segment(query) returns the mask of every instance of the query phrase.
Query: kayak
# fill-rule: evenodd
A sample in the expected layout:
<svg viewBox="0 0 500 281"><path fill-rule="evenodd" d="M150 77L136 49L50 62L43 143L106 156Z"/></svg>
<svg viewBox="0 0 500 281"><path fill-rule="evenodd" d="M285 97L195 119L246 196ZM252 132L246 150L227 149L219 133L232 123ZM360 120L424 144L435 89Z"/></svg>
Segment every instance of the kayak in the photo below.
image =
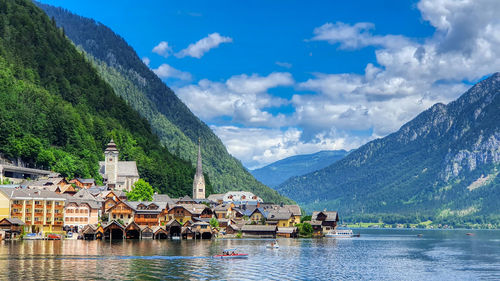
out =
<svg viewBox="0 0 500 281"><path fill-rule="evenodd" d="M215 255L211 257L215 258L226 259L228 258L233 259L244 258L248 258L248 254L232 254L228 255Z"/></svg>

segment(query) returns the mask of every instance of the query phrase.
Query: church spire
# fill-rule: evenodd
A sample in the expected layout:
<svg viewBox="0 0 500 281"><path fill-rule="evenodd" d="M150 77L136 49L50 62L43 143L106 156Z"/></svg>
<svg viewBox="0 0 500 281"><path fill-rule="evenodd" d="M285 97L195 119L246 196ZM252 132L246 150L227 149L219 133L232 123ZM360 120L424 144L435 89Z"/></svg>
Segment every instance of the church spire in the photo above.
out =
<svg viewBox="0 0 500 281"><path fill-rule="evenodd" d="M202 167L201 145L201 140L199 137L198 148L198 155L197 160L196 173L194 177L193 186L193 199L205 199L205 182Z"/></svg>

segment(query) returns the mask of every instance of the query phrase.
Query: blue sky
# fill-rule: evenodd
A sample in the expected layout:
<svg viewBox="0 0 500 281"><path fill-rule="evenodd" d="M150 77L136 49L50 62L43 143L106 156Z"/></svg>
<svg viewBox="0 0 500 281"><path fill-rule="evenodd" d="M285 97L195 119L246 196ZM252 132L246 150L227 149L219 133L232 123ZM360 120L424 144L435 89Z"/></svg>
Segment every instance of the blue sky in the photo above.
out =
<svg viewBox="0 0 500 281"><path fill-rule="evenodd" d="M223 141L230 152L251 169L289 156L327 149L353 149L377 137L386 136L436 102L449 102L461 94L474 82L499 69L498 49L493 46L500 44L499 1L489 0L467 1L438 0L404 1L136 1L89 1L51 0L42 2L63 7L77 14L92 18L108 26L126 40L149 65L201 119L205 121Z"/></svg>

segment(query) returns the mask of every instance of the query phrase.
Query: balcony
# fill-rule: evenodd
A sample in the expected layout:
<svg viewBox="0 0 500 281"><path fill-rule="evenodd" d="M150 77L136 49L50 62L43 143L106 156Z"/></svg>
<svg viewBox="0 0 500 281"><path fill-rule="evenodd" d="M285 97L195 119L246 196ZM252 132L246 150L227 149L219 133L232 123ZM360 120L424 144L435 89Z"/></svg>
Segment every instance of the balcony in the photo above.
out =
<svg viewBox="0 0 500 281"><path fill-rule="evenodd" d="M20 212L11 212L11 216L22 217L22 213Z"/></svg>
<svg viewBox="0 0 500 281"><path fill-rule="evenodd" d="M42 209L45 207L41 204L35 204L35 208L39 208Z"/></svg>
<svg viewBox="0 0 500 281"><path fill-rule="evenodd" d="M31 208L32 206L32 204L26 204L25 208L26 207L27 208Z"/></svg>
<svg viewBox="0 0 500 281"><path fill-rule="evenodd" d="M63 217L63 213L55 213L54 216L57 217Z"/></svg>
<svg viewBox="0 0 500 281"><path fill-rule="evenodd" d="M63 225L63 222L61 221L58 221L54 222L54 225Z"/></svg>
<svg viewBox="0 0 500 281"><path fill-rule="evenodd" d="M138 224L144 224L153 223L157 223L159 222L158 218L134 218L134 222Z"/></svg>
<svg viewBox="0 0 500 281"><path fill-rule="evenodd" d="M43 225L43 221L35 221L34 224L37 225Z"/></svg>
<svg viewBox="0 0 500 281"><path fill-rule="evenodd" d="M43 217L44 213L43 215L43 212L37 213L36 211L34 215L36 217Z"/></svg>
<svg viewBox="0 0 500 281"><path fill-rule="evenodd" d="M12 204L12 208L21 209L23 208L23 205L21 204Z"/></svg>

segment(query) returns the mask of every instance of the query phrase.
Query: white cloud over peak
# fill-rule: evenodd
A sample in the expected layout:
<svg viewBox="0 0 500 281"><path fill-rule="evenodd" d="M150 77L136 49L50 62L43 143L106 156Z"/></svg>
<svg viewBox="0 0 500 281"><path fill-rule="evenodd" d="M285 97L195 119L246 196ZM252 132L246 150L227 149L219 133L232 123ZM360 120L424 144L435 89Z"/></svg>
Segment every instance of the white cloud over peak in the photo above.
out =
<svg viewBox="0 0 500 281"><path fill-rule="evenodd" d="M316 152L319 150L342 149L351 149L359 146L367 141L366 139L340 134L333 130L317 135L310 141L306 142L302 141L302 131L296 128L289 128L284 130L263 128L241 128L233 126L211 126L212 130L219 136L231 154L242 161L250 169L258 168L275 161L298 154L307 154Z"/></svg>
<svg viewBox="0 0 500 281"><path fill-rule="evenodd" d="M152 49L152 52L162 56L165 57L167 57L171 55L173 51L172 47L170 46L169 46L168 42L164 41L162 41Z"/></svg>
<svg viewBox="0 0 500 281"><path fill-rule="evenodd" d="M184 72L174 68L167 64L162 64L157 68L152 70L158 77L163 79L168 78L174 78L187 81L192 79L192 75L188 72Z"/></svg>
<svg viewBox="0 0 500 281"><path fill-rule="evenodd" d="M142 60L142 61L145 65L149 67L150 61L151 60L147 57L143 57Z"/></svg>
<svg viewBox="0 0 500 281"><path fill-rule="evenodd" d="M201 80L197 85L190 85L176 89L177 94L188 106L192 111L203 119L210 119L223 116L230 116L234 122L252 126L267 126L276 127L283 126L285 117L282 114L274 115L263 109L265 108L276 107L286 104L286 100L270 95L267 91L272 88L292 85L294 82L290 73L282 73L278 72L263 76L254 74L249 76L245 74L233 76L223 83L219 82L215 82L205 79Z"/></svg>
<svg viewBox="0 0 500 281"><path fill-rule="evenodd" d="M216 48L223 43L229 43L233 42L233 38L222 36L218 33L212 33L206 37L201 39L195 43L190 44L187 48L180 51L174 56L181 58L189 56L196 58L200 58L207 52L211 49Z"/></svg>

